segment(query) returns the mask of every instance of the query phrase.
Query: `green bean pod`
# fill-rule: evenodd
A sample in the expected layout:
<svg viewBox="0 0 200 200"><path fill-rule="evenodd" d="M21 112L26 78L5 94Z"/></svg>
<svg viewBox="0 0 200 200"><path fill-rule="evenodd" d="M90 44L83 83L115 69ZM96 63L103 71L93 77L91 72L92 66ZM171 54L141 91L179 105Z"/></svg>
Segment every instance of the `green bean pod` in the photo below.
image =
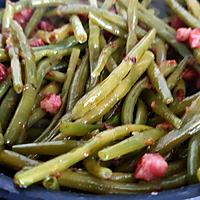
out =
<svg viewBox="0 0 200 200"><path fill-rule="evenodd" d="M170 123L176 128L179 129L181 127L182 121L171 112L169 108L164 104L160 98L155 95L152 91L145 90L142 95L143 100L152 108L153 112L154 112L163 118Z"/></svg>
<svg viewBox="0 0 200 200"><path fill-rule="evenodd" d="M136 124L146 124L147 120L148 112L147 113L147 108L143 101L140 99L138 99L136 112L135 123Z"/></svg>
<svg viewBox="0 0 200 200"><path fill-rule="evenodd" d="M189 144L188 149L187 166L187 172L188 182L192 184L195 183L197 183L197 171L200 166L200 161L199 156L200 150L199 146L200 147L199 143L200 141L200 136L199 132L191 138Z"/></svg>
<svg viewBox="0 0 200 200"><path fill-rule="evenodd" d="M144 78L135 85L130 91L126 97L123 104L121 114L121 120L123 124L128 124L133 123L133 116L135 105L137 102L138 98L143 90L147 87L148 81L148 79L146 78Z"/></svg>
<svg viewBox="0 0 200 200"><path fill-rule="evenodd" d="M52 71L48 72L46 76L44 77L49 80L58 82L59 83L63 83L64 82L66 77L65 73L64 73L57 71Z"/></svg>
<svg viewBox="0 0 200 200"><path fill-rule="evenodd" d="M99 158L103 161L107 161L121 156L127 154L141 149L145 147L146 146L152 145L156 142L155 141L162 137L165 133L166 132L161 129L152 129L139 133L133 133L133 136L130 137L120 142L99 151L98 154Z"/></svg>
<svg viewBox="0 0 200 200"><path fill-rule="evenodd" d="M8 90L12 84L11 79L10 75L9 77L8 75L7 78L1 82L0 83L0 100L1 100Z"/></svg>
<svg viewBox="0 0 200 200"><path fill-rule="evenodd" d="M169 104L173 102L173 98L170 89L168 87L167 83L163 75L160 71L158 67L154 61L148 68L147 72L151 82L153 86L160 95L161 96L163 101L165 104Z"/></svg>

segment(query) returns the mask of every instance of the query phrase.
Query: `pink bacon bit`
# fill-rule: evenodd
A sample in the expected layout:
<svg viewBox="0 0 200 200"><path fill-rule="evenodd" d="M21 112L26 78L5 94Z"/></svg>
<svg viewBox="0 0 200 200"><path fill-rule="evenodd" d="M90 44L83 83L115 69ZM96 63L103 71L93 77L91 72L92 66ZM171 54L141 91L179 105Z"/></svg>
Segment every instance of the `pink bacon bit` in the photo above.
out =
<svg viewBox="0 0 200 200"><path fill-rule="evenodd" d="M43 20L39 22L38 27L39 29L50 32L54 30L55 29L54 25L47 20Z"/></svg>
<svg viewBox="0 0 200 200"><path fill-rule="evenodd" d="M7 68L2 64L0 62L0 81L1 81L5 80L8 74Z"/></svg>
<svg viewBox="0 0 200 200"><path fill-rule="evenodd" d="M176 40L179 42L184 42L188 40L190 36L191 30L191 28L179 28L178 30L177 28L176 36Z"/></svg>
<svg viewBox="0 0 200 200"><path fill-rule="evenodd" d="M45 43L42 39L38 38L34 38L29 41L29 45L32 47L37 47L46 45L45 44Z"/></svg>
<svg viewBox="0 0 200 200"><path fill-rule="evenodd" d="M156 153L145 153L142 158L138 161L134 175L136 179L141 179L146 181L150 181L158 179L164 176L168 169L168 164L165 160L160 154Z"/></svg>
<svg viewBox="0 0 200 200"><path fill-rule="evenodd" d="M180 28L185 27L185 24L184 23L180 18L176 16L172 16L170 22L170 26L174 28L176 30Z"/></svg>
<svg viewBox="0 0 200 200"><path fill-rule="evenodd" d="M32 15L33 11L32 13L32 9L25 9L20 12L14 14L14 20L15 20L23 27L21 28L25 28L25 27L27 23L30 19Z"/></svg>
<svg viewBox="0 0 200 200"><path fill-rule="evenodd" d="M44 97L44 98L40 103L40 107L47 112L52 113L50 114L54 114L57 113L61 106L61 104L62 104L60 95L52 94L48 94L48 95Z"/></svg>
<svg viewBox="0 0 200 200"><path fill-rule="evenodd" d="M189 43L191 48L199 48L200 46L200 28L196 28L194 29L190 32L189 39Z"/></svg>

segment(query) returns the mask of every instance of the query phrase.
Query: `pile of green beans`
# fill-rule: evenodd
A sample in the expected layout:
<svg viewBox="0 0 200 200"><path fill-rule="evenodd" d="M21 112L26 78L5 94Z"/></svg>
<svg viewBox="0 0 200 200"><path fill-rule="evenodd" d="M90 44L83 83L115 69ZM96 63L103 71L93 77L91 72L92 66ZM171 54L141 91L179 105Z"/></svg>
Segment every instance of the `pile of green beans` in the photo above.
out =
<svg viewBox="0 0 200 200"><path fill-rule="evenodd" d="M27 187L40 181L46 189L59 190L64 188L99 194L131 194L158 191L175 188L200 181L200 85L199 49L191 50L187 45L176 40L176 30L164 21L151 6L151 0L141 0L91 0L83 2L78 0L20 0L14 4L7 0L5 8L0 11L0 18L2 26L0 36L0 68L6 72L0 71L0 166L15 171L14 182L19 187ZM135 167L138 161L146 153L159 153L170 164L165 175L159 179L148 182L137 180L134 175ZM165 0L171 10L170 14L176 15L188 26L192 28L200 28L200 3L195 0L185 0L185 5L175 0ZM61 101L60 107L54 112L44 109L41 102L53 94L59 96ZM22 11L26 14L31 11L29 18L24 25L17 17L24 17ZM187 80L184 75L188 70L192 70L195 78ZM47 106L54 109L54 103ZM180 148L185 154L180 153Z"/></svg>

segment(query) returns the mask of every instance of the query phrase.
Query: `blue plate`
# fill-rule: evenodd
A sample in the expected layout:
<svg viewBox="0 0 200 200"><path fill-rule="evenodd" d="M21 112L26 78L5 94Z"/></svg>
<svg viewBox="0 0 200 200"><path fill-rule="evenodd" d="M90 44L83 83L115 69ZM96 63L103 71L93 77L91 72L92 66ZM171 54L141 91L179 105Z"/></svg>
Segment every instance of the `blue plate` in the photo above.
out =
<svg viewBox="0 0 200 200"><path fill-rule="evenodd" d="M165 191L157 193L146 194L136 195L99 195L87 194L78 192L64 191L50 191L38 186L32 186L26 189L20 189L16 187L13 183L12 178L9 177L2 173L0 173L0 199L17 200L93 200L91 199L100 200L167 200L175 198L177 200L189 199L191 198L195 200L200 199L200 184L191 185L172 190ZM154 0L153 3L155 7L159 8L160 14L164 16L166 12L165 5L163 0ZM0 0L0 7L4 7L4 0ZM2 169L0 169L0 172L2 172Z"/></svg>

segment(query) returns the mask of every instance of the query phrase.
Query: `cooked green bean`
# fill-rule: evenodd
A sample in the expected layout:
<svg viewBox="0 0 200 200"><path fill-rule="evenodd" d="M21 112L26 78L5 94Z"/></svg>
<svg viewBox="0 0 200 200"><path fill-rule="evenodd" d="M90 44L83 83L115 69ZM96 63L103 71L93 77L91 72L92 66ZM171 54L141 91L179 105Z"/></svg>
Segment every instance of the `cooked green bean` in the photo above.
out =
<svg viewBox="0 0 200 200"><path fill-rule="evenodd" d="M68 136L83 136L97 129L103 129L104 127L104 125L102 124L97 124L91 125L93 124L87 124L72 122L67 122L63 120L62 122L61 120L60 129L61 133L65 135L65 137Z"/></svg>
<svg viewBox="0 0 200 200"><path fill-rule="evenodd" d="M133 123L133 119L134 109L137 102L138 98L143 90L147 87L148 81L148 79L146 78L144 78L135 85L130 91L126 97L123 104L121 114L121 119L123 124L129 124Z"/></svg>
<svg viewBox="0 0 200 200"><path fill-rule="evenodd" d="M166 77L172 73L176 69L177 65L176 61L174 60L167 60L162 62L161 61L160 65L158 65L160 71L164 76L165 77Z"/></svg>
<svg viewBox="0 0 200 200"><path fill-rule="evenodd" d="M72 118L75 119L82 117L87 112L95 107L97 103L98 103L108 95L119 83L128 73L134 64L131 58L136 59L136 61L138 61L153 41L153 40L155 36L155 30L152 30L135 46L127 56L115 70L106 78L102 84L98 85L92 90L80 99L75 106L72 111Z"/></svg>
<svg viewBox="0 0 200 200"><path fill-rule="evenodd" d="M0 48L0 62L8 61L9 59L9 55L8 57L7 53L4 49Z"/></svg>
<svg viewBox="0 0 200 200"><path fill-rule="evenodd" d="M0 83L0 100L1 100L8 90L12 84L11 79L11 78L9 75L6 79L1 82Z"/></svg>
<svg viewBox="0 0 200 200"><path fill-rule="evenodd" d="M47 72L49 73L44 77L49 80L58 82L59 83L63 83L65 81L66 75L64 73L57 71L49 71L51 72Z"/></svg>
<svg viewBox="0 0 200 200"><path fill-rule="evenodd" d="M169 163L169 166L167 172L166 171L165 177L169 177L175 174L179 173L184 170L185 170L186 166L186 160L181 160L179 161L174 161L176 162Z"/></svg>
<svg viewBox="0 0 200 200"><path fill-rule="evenodd" d="M105 0L103 3L101 8L104 9L108 10L109 9L112 7L115 2L111 0Z"/></svg>
<svg viewBox="0 0 200 200"><path fill-rule="evenodd" d="M0 152L0 164L3 166L5 166L11 169L15 170L19 170L27 166L34 166L39 164L39 162L35 160L32 160L22 155L12 151L7 150L3 150L1 151Z"/></svg>
<svg viewBox="0 0 200 200"><path fill-rule="evenodd" d="M83 191L88 192L100 194L134 194L144 192L158 191L161 189L168 189L184 185L187 181L187 177L185 172L181 173L178 174L169 178L163 179L158 181L154 181L149 183L140 183L136 184L124 183L117 183L113 181L103 180L93 177L94 176L85 175L81 173L74 172L70 170L66 170L68 171L63 172L59 178L58 179L59 184L66 187L71 188L77 188Z"/></svg>
<svg viewBox="0 0 200 200"><path fill-rule="evenodd" d="M174 114L178 114L182 113L186 111L187 107L189 107L192 103L194 101L200 96L200 92L198 92L193 95L186 98L180 102L176 102L178 101L172 103L169 107L169 108Z"/></svg>
<svg viewBox="0 0 200 200"><path fill-rule="evenodd" d="M97 65L93 72L92 71L92 76L94 77L98 77L102 71L112 53L113 53L117 50L118 50L119 47L124 43L122 39L117 39L114 41L112 41L105 46L102 50L99 56L98 60Z"/></svg>
<svg viewBox="0 0 200 200"><path fill-rule="evenodd" d="M186 9L179 4L176 0L166 0L166 1L168 5L176 15L186 23L189 27L196 28L200 27L200 21L189 13Z"/></svg>
<svg viewBox="0 0 200 200"><path fill-rule="evenodd" d="M13 88L11 88L6 95L0 105L0 120L1 126L3 131L6 131L6 127L7 129L9 123L11 120L16 108L18 104L20 99L20 95L17 94Z"/></svg>
<svg viewBox="0 0 200 200"><path fill-rule="evenodd" d="M160 71L158 67L154 61L148 68L147 72L151 82L153 86L161 97L163 102L166 104L169 104L173 102L173 98L171 92L163 75Z"/></svg>
<svg viewBox="0 0 200 200"><path fill-rule="evenodd" d="M56 177L52 176L48 176L50 177L45 178L43 182L43 186L47 189L56 190L60 190L60 186L58 182Z"/></svg>
<svg viewBox="0 0 200 200"><path fill-rule="evenodd" d="M103 167L94 159L96 158L90 157L92 158L87 158L83 163L88 172L94 176L101 179L108 179L112 176L112 172L109 168L105 167Z"/></svg>
<svg viewBox="0 0 200 200"><path fill-rule="evenodd" d="M6 1L6 6L3 14L2 23L2 31L5 32L9 30L11 23L11 21L13 17L14 12L14 8L12 2L10 1Z"/></svg>
<svg viewBox="0 0 200 200"><path fill-rule="evenodd" d="M23 154L31 154L48 155L55 156L63 154L71 150L72 149L81 145L85 142L82 141L70 140L66 140L62 141L56 141L40 143L36 143L24 144L16 145L12 146L12 150L18 153Z"/></svg>
<svg viewBox="0 0 200 200"><path fill-rule="evenodd" d="M142 100L140 99L138 99L136 112L135 123L136 124L146 124L147 120L147 114L148 114L146 106Z"/></svg>
<svg viewBox="0 0 200 200"><path fill-rule="evenodd" d="M127 76L127 77L123 79L119 85L102 101L94 108L84 116L78 120L79 122L86 123L91 123L95 122L101 118L104 115L120 100L129 92L131 88L140 77L146 70L151 63L154 58L154 56L151 52L147 51L143 56L139 62L134 65L133 66L130 72Z"/></svg>
<svg viewBox="0 0 200 200"><path fill-rule="evenodd" d="M128 30L128 34L126 46L126 53L127 53L133 48L137 41L136 31L135 30L137 26L138 21L137 14L137 10L138 0L130 0L128 6L127 12Z"/></svg>
<svg viewBox="0 0 200 200"><path fill-rule="evenodd" d="M68 96L66 108L66 111L69 112L73 109L74 106L77 102L83 95L85 90L86 84L87 78L88 80L89 70L89 56L87 51L84 57L83 57L80 65L76 71L73 79L71 84Z"/></svg>
<svg viewBox="0 0 200 200"><path fill-rule="evenodd" d="M154 144L156 140L160 139L165 133L166 132L161 129L151 129L140 133L136 132L133 132L133 136L130 137L118 143L101 150L98 153L99 158L103 161L105 161L113 159L129 153L139 150L145 147L145 146L149 146Z"/></svg>
<svg viewBox="0 0 200 200"><path fill-rule="evenodd" d="M37 142L46 141L49 135L51 135L51 130L56 127L56 125L58 121L62 115L64 111L64 109L66 105L67 98L69 90L75 71L79 57L80 53L80 49L76 48L73 48L72 53L70 57L70 59L67 71L66 76L65 82L64 82L61 94L62 100L62 105L60 109L56 115L53 118L50 124L40 136L40 137L35 140L35 142Z"/></svg>
<svg viewBox="0 0 200 200"><path fill-rule="evenodd" d="M135 178L134 178L132 173L127 173L117 172L113 172L111 178L110 176L109 180L112 181L123 183L131 183L135 182Z"/></svg>
<svg viewBox="0 0 200 200"><path fill-rule="evenodd" d="M182 73L186 66L188 61L188 57L185 57L178 65L174 71L167 79L167 84L170 90L171 90L175 87L176 83L180 80L181 76Z"/></svg>
<svg viewBox="0 0 200 200"><path fill-rule="evenodd" d="M28 128L32 127L32 126L46 115L46 112L39 107L35 109L34 109L28 120L27 125Z"/></svg>
<svg viewBox="0 0 200 200"><path fill-rule="evenodd" d="M94 153L103 147L117 140L121 139L126 136L131 132L136 131L141 131L149 128L148 126L140 125L127 125L119 127L113 129L104 131L96 135L83 145L73 150L68 153L64 154L46 162L26 171L18 173L15 176L15 183L21 186L27 186L32 184L43 179L47 176L51 174L68 168L74 164L86 158Z"/></svg>
<svg viewBox="0 0 200 200"><path fill-rule="evenodd" d="M30 36L34 29L42 18L45 12L46 12L46 8L36 8L36 9L33 14L31 18L26 26L25 31L26 36L28 37Z"/></svg>
<svg viewBox="0 0 200 200"><path fill-rule="evenodd" d="M159 38L158 37L155 44L156 54L156 63L159 64L164 61L166 60L167 54L167 50L165 44L163 40Z"/></svg>
<svg viewBox="0 0 200 200"><path fill-rule="evenodd" d="M22 52L21 52L23 57L25 61L25 67L26 83L28 84L32 84L35 88L37 84L36 77L36 65L35 61L34 56L28 44L27 39L25 36L21 27L16 21L11 21L11 29L16 36L19 42L20 46Z"/></svg>
<svg viewBox="0 0 200 200"><path fill-rule="evenodd" d="M13 86L16 92L19 94L21 93L23 89L22 74L21 65L19 59L19 50L15 44L14 45L14 41L13 37L15 36L10 35L9 41L7 45L9 46L8 52L11 60L11 72L13 84Z"/></svg>
<svg viewBox="0 0 200 200"><path fill-rule="evenodd" d="M163 118L170 123L176 128L179 129L181 127L182 121L171 112L168 108L162 101L158 96L151 91L149 90L145 90L142 95L144 101L152 108L153 112L154 112Z"/></svg>
<svg viewBox="0 0 200 200"><path fill-rule="evenodd" d="M200 153L199 144L200 139L200 135L199 133L195 135L190 139L190 140L188 148L187 166L187 174L189 183L196 183L198 181L197 178L197 171L200 166L199 151Z"/></svg>
<svg viewBox="0 0 200 200"><path fill-rule="evenodd" d="M79 43L83 43L87 41L87 35L86 31L85 31L83 26L78 16L76 15L72 15L70 18L70 22L71 22L74 33L74 34L76 38Z"/></svg>

